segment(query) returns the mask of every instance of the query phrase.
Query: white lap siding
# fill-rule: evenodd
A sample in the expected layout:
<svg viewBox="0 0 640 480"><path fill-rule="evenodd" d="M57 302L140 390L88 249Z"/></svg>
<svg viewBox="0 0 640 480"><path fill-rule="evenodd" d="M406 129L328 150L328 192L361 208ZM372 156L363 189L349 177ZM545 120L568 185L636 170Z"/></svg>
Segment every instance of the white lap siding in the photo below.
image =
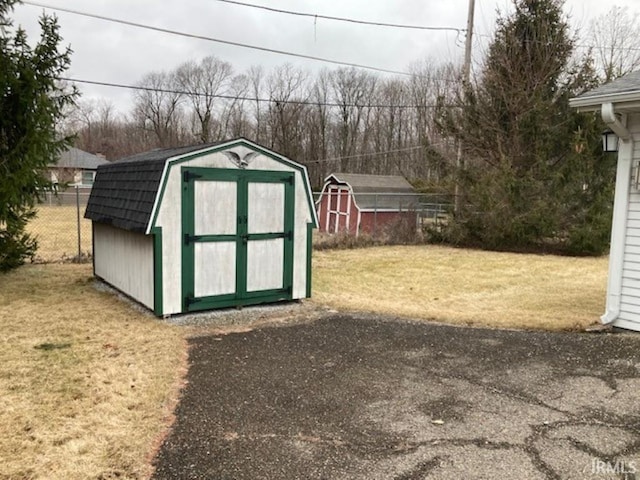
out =
<svg viewBox="0 0 640 480"><path fill-rule="evenodd" d="M637 117L633 116L630 120L629 126L634 138L633 153L633 159L632 163L626 229L624 259L622 275L622 283L620 313L617 320L632 324L619 326L631 327L636 330L640 330L640 193L635 180L636 172L640 158L640 136L638 132L640 125ZM635 120L632 124L631 120Z"/></svg>
<svg viewBox="0 0 640 480"><path fill-rule="evenodd" d="M95 275L138 301L152 310L154 305L153 237L124 230L100 223L94 221L94 253Z"/></svg>

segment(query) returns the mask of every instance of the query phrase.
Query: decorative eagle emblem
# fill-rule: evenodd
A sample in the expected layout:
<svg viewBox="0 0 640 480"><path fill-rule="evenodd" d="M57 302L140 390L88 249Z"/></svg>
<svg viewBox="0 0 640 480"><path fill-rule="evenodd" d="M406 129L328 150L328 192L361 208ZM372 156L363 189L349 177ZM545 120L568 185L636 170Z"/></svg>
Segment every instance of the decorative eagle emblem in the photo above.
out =
<svg viewBox="0 0 640 480"><path fill-rule="evenodd" d="M223 151L222 153L226 155L229 160L236 165L239 169L245 169L254 158L260 154L257 152L251 152L247 153L242 156L234 151Z"/></svg>

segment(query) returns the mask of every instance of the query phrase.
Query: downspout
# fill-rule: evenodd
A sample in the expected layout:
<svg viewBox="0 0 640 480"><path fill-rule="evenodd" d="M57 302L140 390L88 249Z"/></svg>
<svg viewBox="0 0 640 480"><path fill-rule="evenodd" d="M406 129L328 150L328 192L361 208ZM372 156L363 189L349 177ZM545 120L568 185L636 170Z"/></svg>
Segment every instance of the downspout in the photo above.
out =
<svg viewBox="0 0 640 480"><path fill-rule="evenodd" d="M620 314L622 282L626 236L626 230L632 159L632 145L630 133L626 127L626 116L618 116L612 103L604 103L601 108L601 115L604 122L620 139L617 166L613 217L612 226L606 305L606 312L601 317L602 324L608 324L616 320Z"/></svg>

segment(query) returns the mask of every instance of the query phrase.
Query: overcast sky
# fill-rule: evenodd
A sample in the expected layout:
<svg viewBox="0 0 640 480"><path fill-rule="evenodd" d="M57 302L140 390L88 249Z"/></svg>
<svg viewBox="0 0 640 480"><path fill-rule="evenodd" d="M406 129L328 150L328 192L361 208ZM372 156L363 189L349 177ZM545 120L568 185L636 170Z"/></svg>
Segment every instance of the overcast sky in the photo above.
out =
<svg viewBox="0 0 640 480"><path fill-rule="evenodd" d="M464 35L451 31L426 31L370 26L286 15L212 0L185 0L180 2L163 0L43 0L39 3L192 34L399 71L407 71L411 63L427 59L437 62L461 61L464 49ZM52 10L58 17L64 42L73 49L72 63L68 76L74 78L134 85L146 72L172 69L184 61L214 55L233 64L235 71L239 74L252 65L262 65L267 69L287 62L311 69L324 67L337 68L333 65L167 34ZM346 17L370 21L440 27L466 28L468 0L241 0L242 2L319 15ZM511 0L476 0L474 42L474 61L478 62L494 28L497 10L508 12L511 8ZM574 28L586 29L591 19L607 12L613 5L628 6L632 12L640 11L640 0L617 0L612 3L601 0L566 0L565 9ZM130 90L80 85L85 98L107 98L122 112L126 111L133 95ZM15 23L24 26L31 37L38 35L37 20L44 8L28 5L17 5L14 16Z"/></svg>

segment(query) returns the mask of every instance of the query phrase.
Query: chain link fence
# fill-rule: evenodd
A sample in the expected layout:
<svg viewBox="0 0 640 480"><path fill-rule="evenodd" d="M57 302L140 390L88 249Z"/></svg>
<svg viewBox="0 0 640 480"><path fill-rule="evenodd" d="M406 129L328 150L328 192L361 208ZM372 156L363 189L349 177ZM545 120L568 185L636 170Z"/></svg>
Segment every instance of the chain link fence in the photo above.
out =
<svg viewBox="0 0 640 480"><path fill-rule="evenodd" d="M335 240L327 241L325 237L347 237L386 243L402 243L420 235L431 227L437 229L447 224L454 207L453 195L371 192L354 194L345 192L324 193L316 192L314 196L320 224L318 233L313 237L316 247L330 246ZM27 225L28 232L36 236L39 246L34 260L39 263L46 263L66 261L88 261L92 254L92 236L91 221L83 218L91 187L73 186L63 191L44 192L37 208L37 217Z"/></svg>
<svg viewBox="0 0 640 480"><path fill-rule="evenodd" d="M81 186L71 186L64 190L43 192L41 196L41 202L37 207L37 217L27 225L27 231L38 239L38 248L34 261L40 263L46 263L66 261L84 261L91 258L92 249L91 222L83 218L86 205L91 191L91 187Z"/></svg>
<svg viewBox="0 0 640 480"><path fill-rule="evenodd" d="M443 194L401 193L385 192L353 192L345 188L336 188L323 192L315 192L314 197L319 223L319 233L317 237L322 242L322 237L332 236L339 237L362 237L365 244L369 240L379 243L405 243L419 240L428 229L440 230L449 221L454 209L454 196Z"/></svg>

